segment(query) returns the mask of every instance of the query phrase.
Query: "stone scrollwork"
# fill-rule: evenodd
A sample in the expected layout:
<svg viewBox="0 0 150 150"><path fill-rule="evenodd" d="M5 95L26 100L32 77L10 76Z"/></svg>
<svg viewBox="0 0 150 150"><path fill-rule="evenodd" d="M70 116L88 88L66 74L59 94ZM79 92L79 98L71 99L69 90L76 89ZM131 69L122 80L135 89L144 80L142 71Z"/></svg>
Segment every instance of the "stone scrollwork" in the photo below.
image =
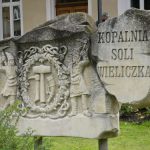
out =
<svg viewBox="0 0 150 150"><path fill-rule="evenodd" d="M24 53L20 52L19 55L19 60L20 66L19 70L20 76L19 75L20 87L20 94L24 102L26 110L26 113L24 113L24 117L32 118L41 117L45 118L46 117L53 119L54 119L66 116L67 113L69 109L70 105L68 101L69 97L69 80L70 76L69 72L67 68L63 63L63 61L67 52L67 47L65 46L59 47L61 48L50 46L52 45L46 45L41 48L37 47L31 47L31 48L24 51ZM29 89L32 88L32 90Z"/></svg>

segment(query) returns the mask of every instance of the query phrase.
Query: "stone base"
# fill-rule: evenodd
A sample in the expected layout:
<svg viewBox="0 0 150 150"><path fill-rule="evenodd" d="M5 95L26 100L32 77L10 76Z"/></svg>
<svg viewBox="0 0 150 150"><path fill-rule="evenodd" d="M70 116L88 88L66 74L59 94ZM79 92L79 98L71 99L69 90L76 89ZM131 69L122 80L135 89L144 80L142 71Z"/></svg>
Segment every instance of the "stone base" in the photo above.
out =
<svg viewBox="0 0 150 150"><path fill-rule="evenodd" d="M100 114L95 115L90 118L84 116L80 114L74 117L66 117L62 119L52 120L53 119L44 118L46 119L38 118L36 119L20 118L18 122L17 127L19 131L19 135L22 135L26 133L29 128L30 128L35 131L33 134L33 136L62 136L77 137L88 138L101 139L114 137L118 135L119 127L119 120L118 115Z"/></svg>

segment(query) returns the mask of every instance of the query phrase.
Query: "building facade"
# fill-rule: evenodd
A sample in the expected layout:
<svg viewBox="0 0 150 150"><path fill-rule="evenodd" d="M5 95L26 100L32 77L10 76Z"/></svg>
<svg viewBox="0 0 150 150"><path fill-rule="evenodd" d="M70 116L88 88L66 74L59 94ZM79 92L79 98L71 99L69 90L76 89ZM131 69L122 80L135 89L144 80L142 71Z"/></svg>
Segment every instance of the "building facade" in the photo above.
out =
<svg viewBox="0 0 150 150"><path fill-rule="evenodd" d="M95 20L96 22L97 18L97 0L0 0L0 40L5 39L11 37L18 36L22 35L43 23L54 18L58 15L66 13L77 12L85 12L92 16ZM150 9L150 0L102 0L102 4L103 12L108 12L111 18L119 15L123 13L126 10L132 7L135 7L141 9Z"/></svg>

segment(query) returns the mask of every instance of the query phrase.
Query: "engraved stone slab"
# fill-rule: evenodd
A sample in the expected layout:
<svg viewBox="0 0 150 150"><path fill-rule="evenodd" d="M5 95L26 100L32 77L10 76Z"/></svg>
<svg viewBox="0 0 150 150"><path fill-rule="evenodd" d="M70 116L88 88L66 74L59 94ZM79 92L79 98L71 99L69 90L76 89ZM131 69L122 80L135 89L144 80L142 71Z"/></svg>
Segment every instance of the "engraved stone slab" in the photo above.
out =
<svg viewBox="0 0 150 150"><path fill-rule="evenodd" d="M20 111L20 117L17 123L17 127L19 131L19 135L23 135L29 127L36 132L32 136L74 136L78 137L102 139L117 136L119 129L119 122L118 113L120 108L119 102L124 103L129 102L134 103L138 106L149 105L150 69L149 55L150 51L150 25L150 12L131 9L126 12L117 18L111 19L99 25L98 30L93 19L86 14L82 13L69 14L60 16L34 29L18 39L12 39L1 41L0 46L0 109L5 109L14 103L16 99L21 99L21 104L19 105ZM91 40L92 33L94 35Z"/></svg>
<svg viewBox="0 0 150 150"><path fill-rule="evenodd" d="M104 84L109 93L115 95L118 101L122 103L131 103L135 104L140 107L150 105L150 99L149 95L150 85L150 18L150 11L145 11L134 9L130 9L123 14L117 18L110 19L103 23L99 25L98 30L93 38L93 42L92 55L96 58L97 62L97 71L101 80Z"/></svg>
<svg viewBox="0 0 150 150"><path fill-rule="evenodd" d="M34 131L33 136L72 136L88 138L96 138L96 139L113 137L118 135L119 127L118 123L119 121L118 115L119 109L119 105L115 97L107 92L101 81L97 74L96 67L92 64L90 55L92 50L90 42L91 40L91 34L96 31L95 23L91 17L84 13L76 13L74 14L62 15L53 20L46 23L34 29L18 39L12 39L0 42L1 53L0 54L0 68L7 68L6 75L6 80L2 81L0 79L0 88L1 96L7 100L11 106L14 102L14 98L21 100L19 118L17 123L17 127L19 131L19 135L23 135L29 127ZM3 109L9 107L2 104ZM3 46L9 46L10 48L4 49ZM14 43L14 48L8 41ZM3 93L8 93L8 95L4 95ZM1 69L0 74L2 74Z"/></svg>

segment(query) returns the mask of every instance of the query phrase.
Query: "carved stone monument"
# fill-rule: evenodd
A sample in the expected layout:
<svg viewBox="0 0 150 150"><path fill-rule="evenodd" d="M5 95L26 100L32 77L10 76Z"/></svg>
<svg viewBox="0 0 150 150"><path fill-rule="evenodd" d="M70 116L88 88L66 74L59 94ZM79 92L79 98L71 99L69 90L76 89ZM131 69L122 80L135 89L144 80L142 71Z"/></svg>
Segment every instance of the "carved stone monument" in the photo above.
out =
<svg viewBox="0 0 150 150"><path fill-rule="evenodd" d="M17 127L20 135L25 133L29 127L35 131L32 135L39 136L71 136L100 139L104 139L117 136L119 129L119 119L118 115L121 103L132 102L140 104L147 104L149 96L149 79L150 75L149 60L149 13L144 11L134 10L129 10L120 17L111 19L99 25L98 30L93 20L87 14L79 13L63 15L34 29L18 39L11 39L0 42L0 89L1 97L0 101L1 109L4 109L13 104L15 99L19 99L23 102L20 106L21 114L17 123Z"/></svg>
<svg viewBox="0 0 150 150"><path fill-rule="evenodd" d="M18 54L19 69L18 67L20 90L20 96L23 101L23 114L18 123L18 127L21 133L24 133L29 127L35 130L35 135L52 136L72 136L94 138L100 138L110 132L112 137L118 135L118 116L119 105L114 97L113 101L118 107L114 112L112 103L99 78L95 69L90 61L89 53L91 52L91 44L90 46L91 35L96 29L94 21L88 15L81 13L76 14L64 15L39 27L28 33L15 42L19 45ZM107 127L103 122L107 122Z"/></svg>
<svg viewBox="0 0 150 150"><path fill-rule="evenodd" d="M92 54L97 60L97 71L101 80L105 85L106 90L110 93L113 94L120 103L129 103L134 105L137 107L144 107L150 105L150 45L150 27L149 25L150 21L149 16L150 18L150 11L144 11L136 9L132 9L127 11L123 14L117 18L114 18L106 21L106 22L99 25L97 33L93 36L93 40L92 44L93 46L92 50Z"/></svg>

